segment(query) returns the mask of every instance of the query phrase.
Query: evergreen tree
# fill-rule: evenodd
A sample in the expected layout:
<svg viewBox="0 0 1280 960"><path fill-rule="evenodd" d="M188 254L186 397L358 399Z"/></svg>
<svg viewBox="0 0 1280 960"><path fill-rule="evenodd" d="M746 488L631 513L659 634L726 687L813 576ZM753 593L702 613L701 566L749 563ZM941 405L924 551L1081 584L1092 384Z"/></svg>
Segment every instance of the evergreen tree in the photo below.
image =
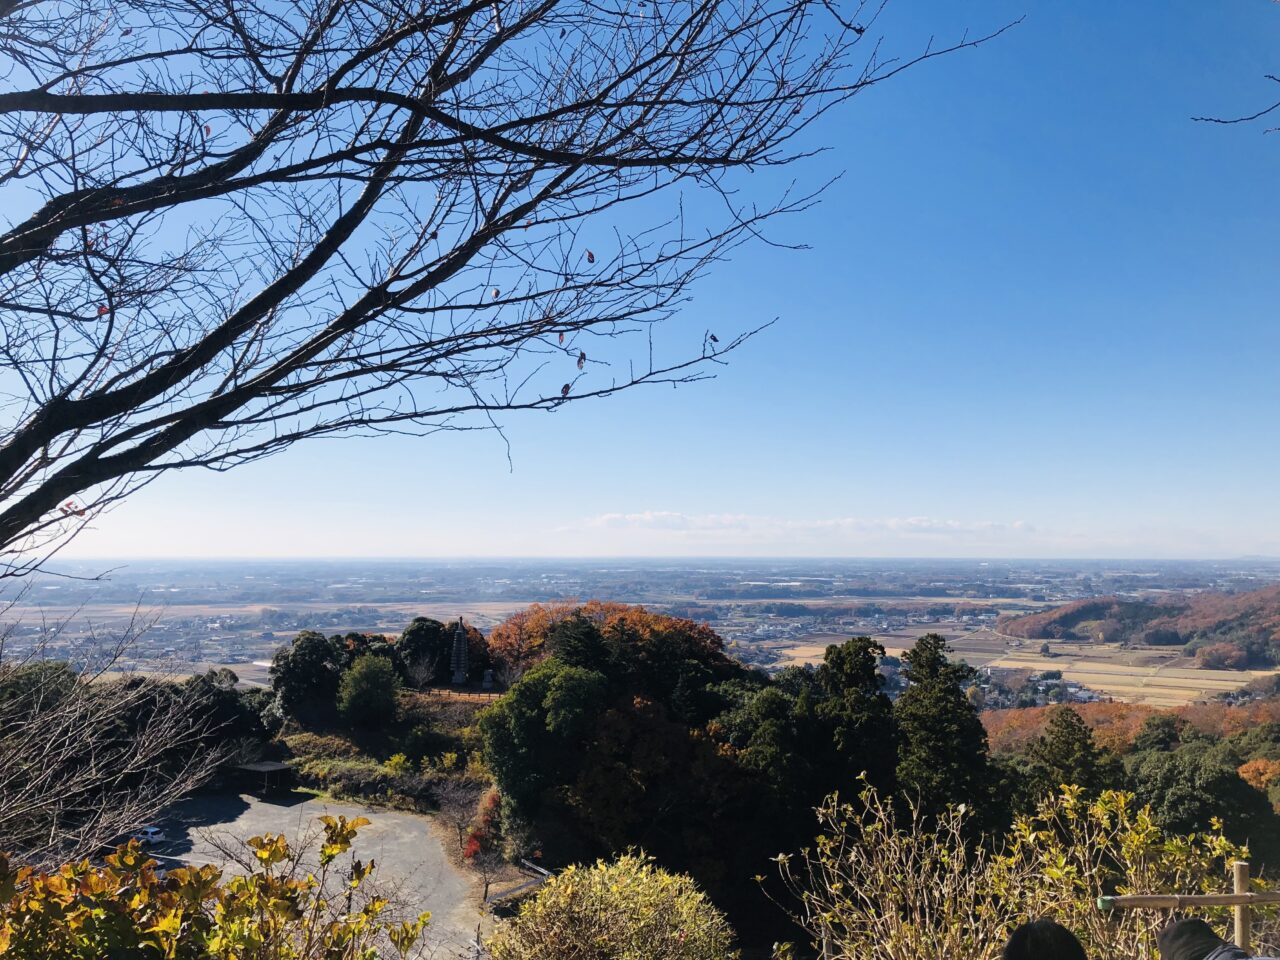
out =
<svg viewBox="0 0 1280 960"><path fill-rule="evenodd" d="M812 810L831 789L829 765L821 763L822 753L818 749L823 733L808 714L808 703L773 686L767 686L744 694L741 704L717 717L716 727L720 736L736 749L735 762L744 769L752 771L767 784L779 809L787 811L784 817L788 822L802 821L808 829L812 824Z"/></svg>
<svg viewBox="0 0 1280 960"><path fill-rule="evenodd" d="M551 655L568 665L610 674L613 666L611 652L597 625L593 620L579 612L575 612L554 625L548 635L546 645Z"/></svg>
<svg viewBox="0 0 1280 960"><path fill-rule="evenodd" d="M226 667L188 678L182 685L183 694L208 717L208 727L201 739L210 746L251 740L263 743L270 739L261 711L264 703L252 694L266 695L265 691L241 691L237 689L238 676Z"/></svg>
<svg viewBox="0 0 1280 960"><path fill-rule="evenodd" d="M607 704L608 682L603 674L550 657L533 667L501 698L479 715L477 723L486 761L506 802L522 819L532 814L544 790L573 782L581 765L585 746Z"/></svg>
<svg viewBox="0 0 1280 960"><path fill-rule="evenodd" d="M1230 737L1227 742L1243 761L1261 759L1272 761L1280 761L1280 723L1271 722L1253 726Z"/></svg>
<svg viewBox="0 0 1280 960"><path fill-rule="evenodd" d="M885 653L884 647L865 636L854 638L842 644L827 646L823 663L816 672L816 684L825 696L815 711L820 720L829 725L839 763L836 777L846 782L831 785L848 792L855 778L865 773L870 783L886 793L894 791L898 759L897 740L892 703L883 691L884 680L877 668L878 661Z"/></svg>
<svg viewBox="0 0 1280 960"><path fill-rule="evenodd" d="M281 715L297 719L314 719L324 716L332 707L343 667L342 654L335 643L315 631L301 631L289 647L281 649L275 656L270 672L272 687Z"/></svg>
<svg viewBox="0 0 1280 960"><path fill-rule="evenodd" d="M390 659L376 654L366 654L357 658L341 678L338 694L338 710L344 721L353 726L369 729L380 729L395 720L400 683Z"/></svg>
<svg viewBox="0 0 1280 960"><path fill-rule="evenodd" d="M1186 722L1173 714L1159 713L1148 716L1133 741L1133 752L1142 752L1151 750L1162 751L1171 751L1177 748L1181 741Z"/></svg>
<svg viewBox="0 0 1280 960"><path fill-rule="evenodd" d="M449 660L453 637L444 624L432 618L416 617L405 629L393 645L398 655L396 659L403 679L414 687L424 687L434 683L445 683L449 678Z"/></svg>
<svg viewBox="0 0 1280 960"><path fill-rule="evenodd" d="M930 633L919 638L911 651L903 655L904 671L909 686L895 703L894 712L898 730L897 778L904 794L918 802L925 814L937 814L949 804L964 803L985 811L993 780L986 734L976 710L965 695L965 686L976 673L969 665L949 661L947 643L941 635Z"/></svg>
<svg viewBox="0 0 1280 960"><path fill-rule="evenodd" d="M1262 850L1264 859L1270 860L1273 854L1276 819L1263 793L1249 786L1238 774L1239 757L1224 743L1198 742L1183 746L1170 753L1150 751L1133 756L1130 773L1138 802L1151 806L1154 819L1165 829L1182 833L1208 830L1215 819L1223 821L1228 836Z"/></svg>
<svg viewBox="0 0 1280 960"><path fill-rule="evenodd" d="M1073 708L1062 705L1050 709L1045 731L1029 748L1028 755L1037 781L1037 792L1041 795L1055 790L1063 784L1078 785L1092 792L1121 786L1122 772L1114 758L1098 747L1088 726Z"/></svg>

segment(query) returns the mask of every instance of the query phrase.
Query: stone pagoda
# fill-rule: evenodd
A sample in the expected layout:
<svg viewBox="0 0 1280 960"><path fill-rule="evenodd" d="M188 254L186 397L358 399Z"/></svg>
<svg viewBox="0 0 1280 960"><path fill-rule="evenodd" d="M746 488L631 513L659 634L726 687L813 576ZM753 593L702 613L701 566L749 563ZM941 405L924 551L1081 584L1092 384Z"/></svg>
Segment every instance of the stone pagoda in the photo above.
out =
<svg viewBox="0 0 1280 960"><path fill-rule="evenodd" d="M461 617L460 617L455 628L450 660L451 680L452 685L463 685L467 682L469 670L469 649L467 632Z"/></svg>

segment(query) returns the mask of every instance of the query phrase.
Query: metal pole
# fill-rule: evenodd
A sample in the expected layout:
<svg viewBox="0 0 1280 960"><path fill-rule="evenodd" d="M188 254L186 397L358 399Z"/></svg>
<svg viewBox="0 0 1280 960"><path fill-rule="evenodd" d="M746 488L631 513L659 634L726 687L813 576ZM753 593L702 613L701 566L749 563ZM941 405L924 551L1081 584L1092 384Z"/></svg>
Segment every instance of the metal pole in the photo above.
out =
<svg viewBox="0 0 1280 960"><path fill-rule="evenodd" d="M1234 943L1247 953L1250 949L1251 908L1247 903L1234 906ZM1234 893L1239 894L1245 894L1249 892L1250 867L1247 861L1235 861L1232 866L1233 871Z"/></svg>

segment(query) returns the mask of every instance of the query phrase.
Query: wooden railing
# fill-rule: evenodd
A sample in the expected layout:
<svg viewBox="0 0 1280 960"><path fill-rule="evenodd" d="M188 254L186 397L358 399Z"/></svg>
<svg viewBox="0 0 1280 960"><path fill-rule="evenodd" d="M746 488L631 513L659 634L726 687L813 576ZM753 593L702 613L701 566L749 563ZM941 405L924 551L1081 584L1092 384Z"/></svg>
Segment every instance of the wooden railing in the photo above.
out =
<svg viewBox="0 0 1280 960"><path fill-rule="evenodd" d="M1234 908L1234 943L1247 952L1250 948L1250 933L1253 905L1280 903L1280 891L1250 892L1250 866L1245 860L1232 863L1233 894L1173 895L1160 894L1099 897L1098 906L1101 910L1159 909L1163 910L1229 906Z"/></svg>
<svg viewBox="0 0 1280 960"><path fill-rule="evenodd" d="M422 694L440 697L446 699L451 699L474 702L495 700L502 696L502 691L471 690L463 688L432 687L421 690Z"/></svg>

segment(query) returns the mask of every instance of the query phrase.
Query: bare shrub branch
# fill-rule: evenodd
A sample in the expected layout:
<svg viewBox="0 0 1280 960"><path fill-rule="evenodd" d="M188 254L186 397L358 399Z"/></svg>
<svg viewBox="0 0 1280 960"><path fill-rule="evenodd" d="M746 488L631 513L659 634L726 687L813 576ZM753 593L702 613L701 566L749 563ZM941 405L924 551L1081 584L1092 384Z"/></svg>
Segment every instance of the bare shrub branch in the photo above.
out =
<svg viewBox="0 0 1280 960"><path fill-rule="evenodd" d="M207 704L189 690L157 679L113 672L141 627L137 624L111 642L88 643L74 664L47 658L43 643L21 658L0 660L0 849L16 854L21 862L48 866L92 855L157 817L174 802L206 781L226 758L224 750L210 744L213 737ZM57 636L57 629L45 633L50 640Z"/></svg>

